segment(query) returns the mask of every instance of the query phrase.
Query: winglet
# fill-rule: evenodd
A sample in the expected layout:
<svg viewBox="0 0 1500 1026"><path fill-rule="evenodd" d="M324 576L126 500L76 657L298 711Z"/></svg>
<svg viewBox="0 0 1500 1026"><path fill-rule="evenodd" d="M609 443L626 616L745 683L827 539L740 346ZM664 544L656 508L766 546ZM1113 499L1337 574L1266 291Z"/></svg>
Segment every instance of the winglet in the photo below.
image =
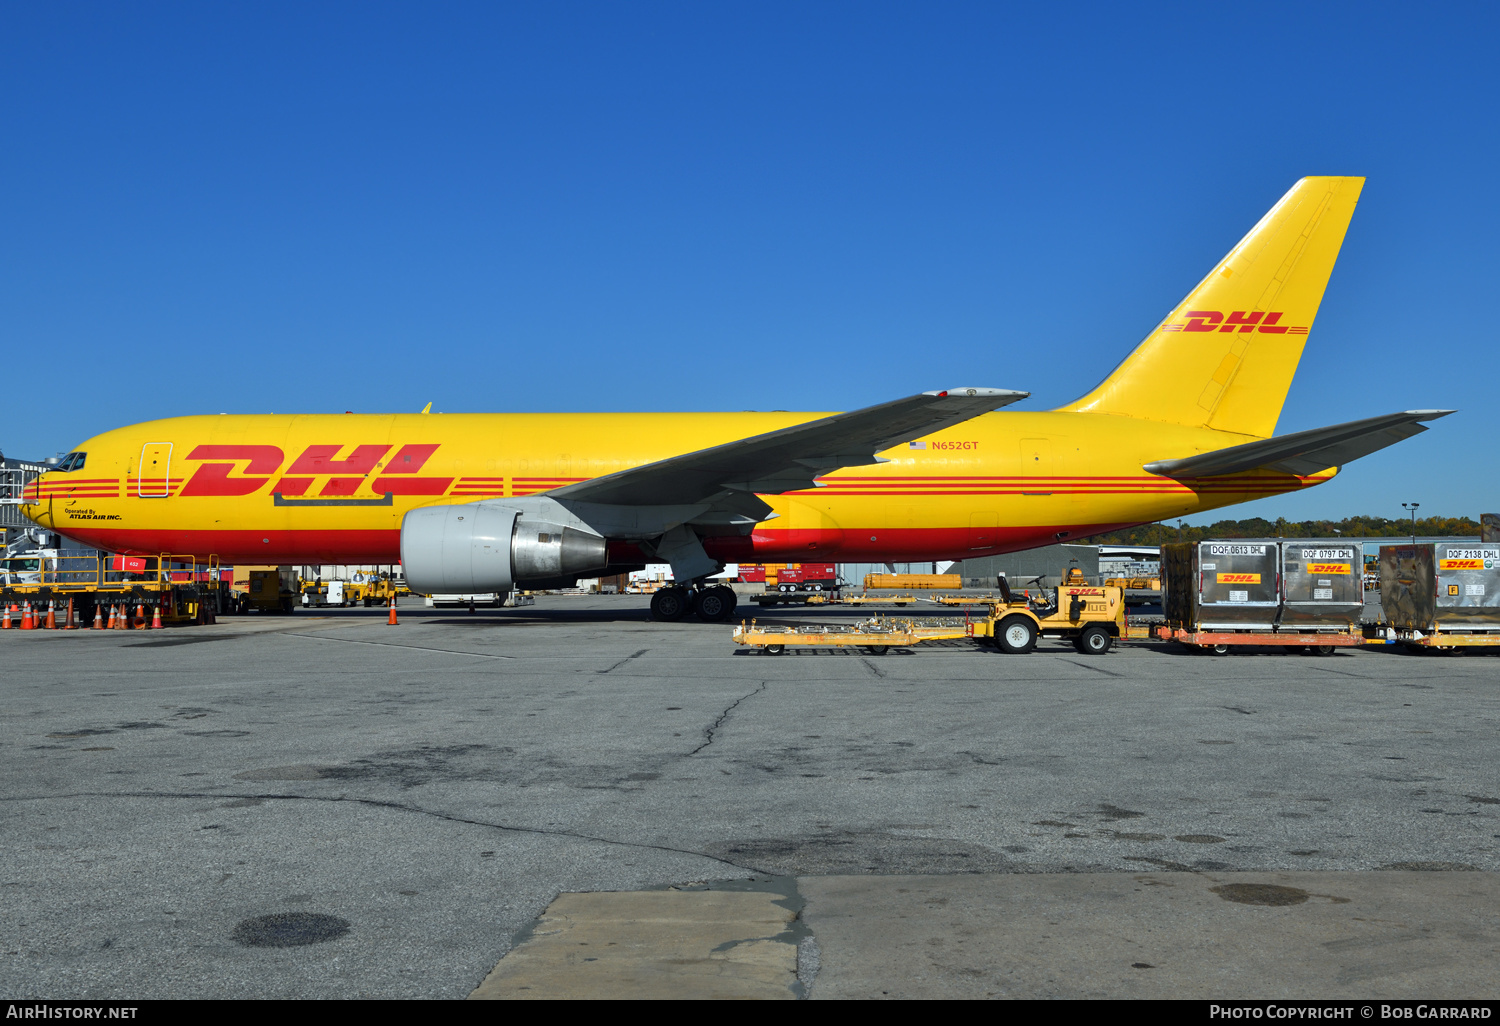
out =
<svg viewBox="0 0 1500 1026"><path fill-rule="evenodd" d="M429 401L420 412L423 414L429 414L431 411L432 403L433 402Z"/></svg>

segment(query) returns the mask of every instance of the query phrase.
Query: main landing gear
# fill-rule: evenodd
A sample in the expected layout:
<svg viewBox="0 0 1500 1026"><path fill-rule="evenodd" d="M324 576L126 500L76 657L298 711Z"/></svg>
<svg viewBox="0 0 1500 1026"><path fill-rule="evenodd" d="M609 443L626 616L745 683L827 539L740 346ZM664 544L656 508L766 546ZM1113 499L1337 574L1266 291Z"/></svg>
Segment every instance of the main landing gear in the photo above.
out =
<svg viewBox="0 0 1500 1026"><path fill-rule="evenodd" d="M733 589L721 584L705 588L691 589L677 586L661 589L654 593L651 602L651 615L653 620L668 622L680 621L692 612L703 622L727 622L732 616L737 605L737 597Z"/></svg>

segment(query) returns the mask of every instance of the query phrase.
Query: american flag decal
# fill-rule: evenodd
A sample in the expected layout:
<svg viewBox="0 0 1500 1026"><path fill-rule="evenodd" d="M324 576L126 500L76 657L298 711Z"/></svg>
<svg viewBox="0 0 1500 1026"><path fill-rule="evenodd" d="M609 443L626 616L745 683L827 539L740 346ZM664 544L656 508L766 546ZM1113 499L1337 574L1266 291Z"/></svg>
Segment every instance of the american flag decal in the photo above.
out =
<svg viewBox="0 0 1500 1026"><path fill-rule="evenodd" d="M921 449L925 450L928 444L924 441L911 441L909 444L909 448L914 449Z"/></svg>

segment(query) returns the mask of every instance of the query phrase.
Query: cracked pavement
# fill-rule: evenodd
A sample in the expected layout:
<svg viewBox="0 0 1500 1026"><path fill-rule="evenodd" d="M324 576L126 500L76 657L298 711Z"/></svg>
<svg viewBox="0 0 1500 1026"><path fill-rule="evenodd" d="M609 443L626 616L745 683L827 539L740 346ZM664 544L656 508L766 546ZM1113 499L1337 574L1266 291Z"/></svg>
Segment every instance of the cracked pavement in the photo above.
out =
<svg viewBox="0 0 1500 1026"><path fill-rule="evenodd" d="M828 651L771 657L736 652L725 625L648 623L643 598L540 598L537 606L477 614L403 610L401 628L385 627L383 609L241 619L158 633L0 634L5 683L0 713L0 895L0 989L6 997L459 997L469 993L559 892L633 889L748 877L916 874L1500 869L1500 775L1492 756L1500 657L1426 658L1370 650L1320 659L1270 655L1208 659L1142 645L1091 660L1064 646L1010 658L955 642L879 659ZM295 912L337 917L350 928L334 942L279 948L242 947L235 928L251 918ZM809 609L788 620L848 615Z"/></svg>

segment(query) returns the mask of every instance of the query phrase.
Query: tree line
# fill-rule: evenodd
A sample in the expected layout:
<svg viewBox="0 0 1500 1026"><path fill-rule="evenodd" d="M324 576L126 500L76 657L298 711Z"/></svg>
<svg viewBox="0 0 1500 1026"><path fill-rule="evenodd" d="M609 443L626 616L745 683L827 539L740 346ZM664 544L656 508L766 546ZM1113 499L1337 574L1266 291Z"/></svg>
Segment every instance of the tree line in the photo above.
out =
<svg viewBox="0 0 1500 1026"><path fill-rule="evenodd" d="M1176 525L1155 523L1080 539L1089 543L1129 545L1158 545L1170 542L1228 538L1276 537L1291 538L1374 537L1409 537L1413 534L1431 537L1476 536L1481 534L1479 521L1464 517L1418 517L1414 526L1410 518L1387 518L1368 516L1356 516L1338 520L1290 521L1284 518L1273 520L1254 518L1239 520L1222 520L1206 526L1189 526L1181 522Z"/></svg>

